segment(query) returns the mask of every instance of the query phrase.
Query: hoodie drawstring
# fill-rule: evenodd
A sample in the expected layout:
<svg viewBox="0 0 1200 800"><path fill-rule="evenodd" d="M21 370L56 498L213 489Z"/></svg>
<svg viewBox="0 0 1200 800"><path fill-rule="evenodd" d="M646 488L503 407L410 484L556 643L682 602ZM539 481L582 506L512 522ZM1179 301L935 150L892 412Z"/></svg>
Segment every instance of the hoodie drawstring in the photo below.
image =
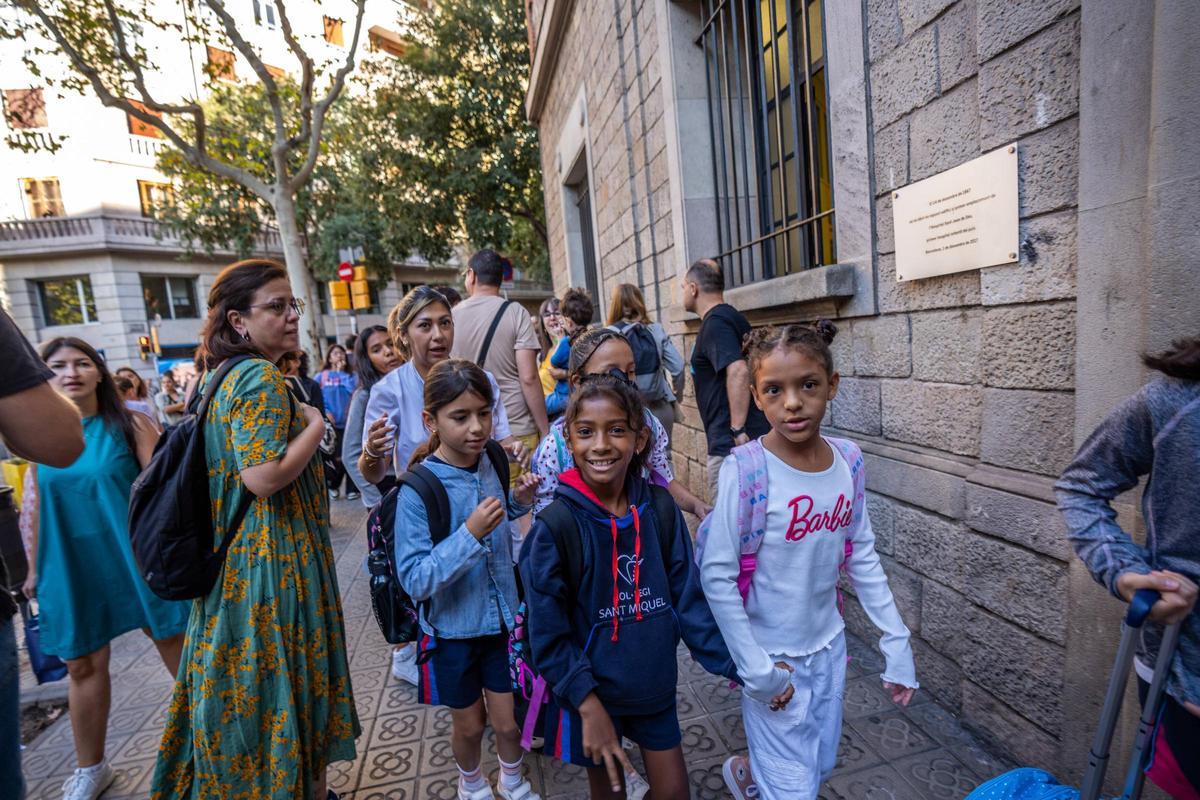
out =
<svg viewBox="0 0 1200 800"><path fill-rule="evenodd" d="M613 626L612 641L618 641L619 621L619 588L618 529L616 517L610 515L610 528L612 535L612 546L613 614ZM634 604L636 621L642 621L643 617L641 609L640 594L640 556L641 548L640 519L636 505L631 505L635 538L633 566Z"/></svg>
<svg viewBox="0 0 1200 800"><path fill-rule="evenodd" d="M641 550L640 519L636 505L631 505L631 509L633 516L633 523L635 531L634 585L634 602L636 614L636 620L641 622L642 618L640 595L640 565L641 561L640 554Z"/></svg>
<svg viewBox="0 0 1200 800"><path fill-rule="evenodd" d="M618 530L616 518L610 515L610 526L612 537L612 556L611 563L613 587L612 601L613 605L613 629L611 641L618 641L619 614L618 549Z"/></svg>

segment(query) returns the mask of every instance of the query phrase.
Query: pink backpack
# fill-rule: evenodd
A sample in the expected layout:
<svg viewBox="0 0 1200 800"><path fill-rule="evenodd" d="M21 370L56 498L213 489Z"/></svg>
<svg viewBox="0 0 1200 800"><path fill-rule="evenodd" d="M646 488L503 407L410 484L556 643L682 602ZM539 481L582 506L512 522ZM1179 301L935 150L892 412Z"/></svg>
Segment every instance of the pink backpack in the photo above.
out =
<svg viewBox="0 0 1200 800"><path fill-rule="evenodd" d="M741 534L740 551L740 564L737 584L744 601L747 597L757 563L757 552L764 536L768 494L768 485L765 452L760 440L756 439L732 449L738 469L738 503L737 526ZM830 437L823 438L838 451L850 467L853 486L852 519L845 538L844 553L840 568L843 573L853 550L853 539L863 521L865 510L865 475L863 458L860 448L849 440ZM697 565L702 563L703 554L711 526L712 516L711 512L702 522L697 532L695 547L695 558ZM840 588L838 594L839 613L842 608Z"/></svg>

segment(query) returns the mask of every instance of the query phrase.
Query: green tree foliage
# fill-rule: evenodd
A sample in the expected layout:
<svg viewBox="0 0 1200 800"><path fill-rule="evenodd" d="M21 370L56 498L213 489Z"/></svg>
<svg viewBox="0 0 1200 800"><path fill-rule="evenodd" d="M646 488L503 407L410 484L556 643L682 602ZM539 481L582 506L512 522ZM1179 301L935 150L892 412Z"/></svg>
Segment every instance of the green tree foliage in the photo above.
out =
<svg viewBox="0 0 1200 800"><path fill-rule="evenodd" d="M489 246L508 253L525 273L548 277L540 156L536 130L526 119L524 105L529 68L526 24L522 0L444 0L419 16L409 33L412 43L399 58L371 73L375 111L397 129L398 137L386 153L410 187L439 208L427 233L433 237L451 209L467 240L474 246Z"/></svg>

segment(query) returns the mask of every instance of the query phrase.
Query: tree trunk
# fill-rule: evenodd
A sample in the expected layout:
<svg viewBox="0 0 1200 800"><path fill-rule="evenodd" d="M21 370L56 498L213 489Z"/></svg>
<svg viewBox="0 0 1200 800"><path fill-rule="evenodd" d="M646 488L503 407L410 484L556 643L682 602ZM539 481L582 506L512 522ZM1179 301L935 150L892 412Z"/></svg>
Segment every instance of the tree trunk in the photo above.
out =
<svg viewBox="0 0 1200 800"><path fill-rule="evenodd" d="M299 331L301 349L308 353L314 366L320 365L323 351L319 344L324 341L323 323L315 285L307 265L302 243L294 199L286 190L276 187L274 209L281 237L285 262L294 295L304 300L306 308L305 313L301 318Z"/></svg>

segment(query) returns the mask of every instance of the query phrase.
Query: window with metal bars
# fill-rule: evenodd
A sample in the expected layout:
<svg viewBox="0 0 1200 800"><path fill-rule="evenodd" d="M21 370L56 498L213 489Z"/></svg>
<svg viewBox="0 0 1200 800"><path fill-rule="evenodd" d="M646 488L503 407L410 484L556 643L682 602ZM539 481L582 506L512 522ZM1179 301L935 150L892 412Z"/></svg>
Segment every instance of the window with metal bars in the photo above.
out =
<svg viewBox="0 0 1200 800"><path fill-rule="evenodd" d="M786 275L836 261L829 133L829 110L824 28L824 0L704 0L704 25L698 42L705 50L719 260L730 287Z"/></svg>

